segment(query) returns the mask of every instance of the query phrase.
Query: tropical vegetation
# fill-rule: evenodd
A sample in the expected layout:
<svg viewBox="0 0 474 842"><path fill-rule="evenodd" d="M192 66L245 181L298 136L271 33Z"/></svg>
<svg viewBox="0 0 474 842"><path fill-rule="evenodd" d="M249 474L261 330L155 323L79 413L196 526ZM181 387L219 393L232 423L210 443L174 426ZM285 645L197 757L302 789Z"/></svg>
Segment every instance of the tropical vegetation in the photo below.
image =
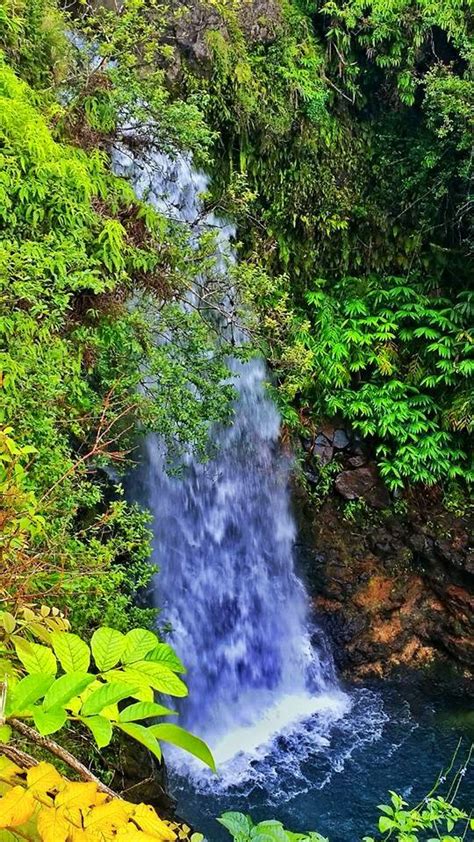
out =
<svg viewBox="0 0 474 842"><path fill-rule="evenodd" d="M232 343L213 315L223 301L214 233L196 233L152 205L112 170L116 153L188 155L212 177L205 205L235 219L238 262L226 268L248 343L239 353L264 353L271 367L273 390L289 430L296 434L326 418L341 420L360 436L390 490L400 496L414 485L469 488L474 478L472 445L474 352L473 317L473 11L469 0L274 0L249 34L238 0L201 0L213 18L205 33L201 65L176 36L195 0L127 0L119 6L84 1L66 8L52 0L3 0L0 6L0 529L1 760L0 838L83 842L186 838L190 829L159 818L153 808L124 801L84 765L83 741L98 755L125 734L161 760L161 740L181 747L215 768L207 745L168 719L175 714L159 696L185 696L184 666L168 644L146 594L153 575L149 513L127 500L122 481L139 460L144 434L157 433L167 445L170 471L190 449L206 460L210 426L231 421L233 393L226 361ZM378 823L383 839L465 839L473 819L437 794L412 810L395 794ZM322 842L319 834L290 834L277 821L257 824L237 813L220 819L238 842Z"/></svg>

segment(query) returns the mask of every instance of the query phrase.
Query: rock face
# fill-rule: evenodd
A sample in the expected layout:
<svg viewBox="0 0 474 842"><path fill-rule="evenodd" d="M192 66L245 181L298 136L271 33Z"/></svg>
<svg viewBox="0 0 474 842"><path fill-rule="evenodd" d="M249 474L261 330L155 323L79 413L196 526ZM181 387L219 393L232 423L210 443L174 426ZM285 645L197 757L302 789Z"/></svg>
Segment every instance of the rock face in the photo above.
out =
<svg viewBox="0 0 474 842"><path fill-rule="evenodd" d="M376 467L373 463L366 466L360 466L359 461L362 457L355 457L348 462L356 462L356 464L351 466L352 470L346 470L340 473L336 479L335 483L335 487L339 494L347 500L363 499L371 505L377 508L382 508L387 507L390 503L390 497L387 490L379 479Z"/></svg>
<svg viewBox="0 0 474 842"><path fill-rule="evenodd" d="M280 0L243 0L235 11L222 12L218 3L211 0L174 0L173 6L175 13L171 15L171 22L167 41L176 48L173 64L173 76L179 78L180 63L184 60L205 73L212 58L212 50L210 45L209 34L219 33L227 43L232 41L232 31L236 24L241 33L248 42L269 43L275 38L281 19L281 9Z"/></svg>
<svg viewBox="0 0 474 842"><path fill-rule="evenodd" d="M396 514L390 505L390 496L378 477L376 467L347 432L349 442L342 449L336 446L345 440L326 427L305 443L308 470L312 472L311 487L318 487L317 459L321 467L329 447L336 466L335 488L317 511L308 498L301 492L295 510L302 514L300 554L319 620L331 639L337 667L350 678L385 674L395 667L423 665L435 659L448 659L474 675L474 552L472 544L474 516L459 517L446 511L435 491L427 489L407 499L407 512ZM366 505L353 521L344 516L345 501L363 500Z"/></svg>

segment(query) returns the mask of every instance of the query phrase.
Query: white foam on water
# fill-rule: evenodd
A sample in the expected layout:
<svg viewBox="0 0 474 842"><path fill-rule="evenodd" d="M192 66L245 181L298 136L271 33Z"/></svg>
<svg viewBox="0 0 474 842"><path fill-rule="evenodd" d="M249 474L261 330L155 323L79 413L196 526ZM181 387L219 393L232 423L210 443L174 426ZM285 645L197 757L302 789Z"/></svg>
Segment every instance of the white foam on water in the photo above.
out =
<svg viewBox="0 0 474 842"><path fill-rule="evenodd" d="M331 720L337 720L351 709L348 695L340 693L321 693L314 697L304 694L284 694L270 707L265 710L260 720L248 726L241 726L226 734L212 749L218 769L239 755L245 755L249 758L262 756L268 754L268 750L276 736L295 731L302 722L309 719L315 713L328 715Z"/></svg>

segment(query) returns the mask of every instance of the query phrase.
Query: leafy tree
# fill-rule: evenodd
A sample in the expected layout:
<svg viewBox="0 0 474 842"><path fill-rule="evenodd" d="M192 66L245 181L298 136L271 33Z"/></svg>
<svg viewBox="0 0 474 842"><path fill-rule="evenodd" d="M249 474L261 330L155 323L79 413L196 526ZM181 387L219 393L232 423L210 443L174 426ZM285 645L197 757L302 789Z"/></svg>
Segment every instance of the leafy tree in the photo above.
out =
<svg viewBox="0 0 474 842"><path fill-rule="evenodd" d="M37 611L25 606L17 616L5 611L0 615L1 653L6 683L2 700L3 740L8 739L12 729L48 748L61 759L66 759L60 747L40 739L77 723L91 732L99 749L109 745L115 728L142 744L161 761L160 740L173 743L189 751L215 770L215 764L209 749L202 741L179 726L169 723L147 724L158 717L176 716L176 712L155 701L155 692L176 697L187 696L187 687L179 675L185 673L185 668L170 646L160 641L152 631L137 627L124 634L115 629L101 626L92 635L90 645L69 630L69 622L56 610L43 606ZM29 726L33 722L37 732Z"/></svg>
<svg viewBox="0 0 474 842"><path fill-rule="evenodd" d="M193 445L205 456L209 423L228 418L233 391L225 382L224 348L211 356L215 336L198 312L185 312L177 302L186 295L197 273L211 269L211 237L191 249L188 231L137 200L128 184L111 174L106 154L98 149L88 153L63 140L73 105L53 103L49 92L39 94L15 74L4 58L0 63L1 208L0 281L0 328L2 335L2 408L4 481L24 497L27 513L11 497L3 515L11 525L2 547L6 575L2 583L12 598L47 592L69 607L80 626L94 625L100 617L125 629L140 613L133 605L136 591L146 585L154 571L147 563L150 547L147 515L126 503L119 485L111 481L104 469L113 463L119 471L131 462L129 456L142 432L151 429L162 435L176 452ZM27 2L22 13L5 6L3 37L7 55L25 76L30 76L30 8ZM48 7L39 3L37 12L47 15ZM157 337L172 335L172 341L157 342ZM50 37L46 26L40 38Z"/></svg>

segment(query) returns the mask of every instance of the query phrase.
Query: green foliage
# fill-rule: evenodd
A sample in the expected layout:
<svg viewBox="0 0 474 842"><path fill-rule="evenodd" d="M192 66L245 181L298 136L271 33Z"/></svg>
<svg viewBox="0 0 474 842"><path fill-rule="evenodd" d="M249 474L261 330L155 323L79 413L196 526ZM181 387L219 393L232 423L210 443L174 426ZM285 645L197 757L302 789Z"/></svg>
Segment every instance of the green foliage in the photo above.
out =
<svg viewBox="0 0 474 842"><path fill-rule="evenodd" d="M385 834L386 838L394 835L399 842L415 842L419 839L427 838L427 834L436 833L437 838L446 842L461 842L472 823L467 813L447 801L441 796L426 798L423 806L407 810L408 803L401 797L392 791L390 805L381 805L379 808L383 814L379 819L378 828L381 834ZM370 842L368 836L365 842Z"/></svg>
<svg viewBox="0 0 474 842"><path fill-rule="evenodd" d="M203 741L175 724L139 724L143 721L176 714L154 700L155 692L177 697L187 696L187 687L178 674L186 671L169 646L160 642L154 633L146 629L135 628L124 634L114 628L100 627L92 635L90 646L77 635L69 631L67 622L60 615L43 606L38 614L29 610L18 618L6 611L0 614L1 657L4 670L9 679L2 719L14 727L17 720L32 721L40 734L46 736L77 723L91 732L99 749L109 745L116 728L147 747L157 758L161 759L160 740L165 741L185 749L215 770L215 765L211 753Z"/></svg>
<svg viewBox="0 0 474 842"><path fill-rule="evenodd" d="M56 137L69 107L50 104L17 76L4 60L0 62L1 205L0 284L0 330L2 337L1 482L9 492L2 516L9 529L3 533L1 589L13 599L47 591L56 602L69 606L78 629L105 621L124 630L135 622L148 622L153 612L134 607L137 592L150 581L148 515L125 502L121 488L103 470L112 463L122 471L139 434L151 429L162 435L177 452L192 445L205 456L209 423L228 417L233 390L225 384L224 348L210 357L214 337L198 313L183 312L178 303L190 287L195 273L211 265L211 238L191 251L188 232L136 200L130 186L110 174L106 155L97 149L88 154ZM10 43L10 55L23 70L18 9L12 23L18 49ZM157 336L171 336L173 341L157 344Z"/></svg>
<svg viewBox="0 0 474 842"><path fill-rule="evenodd" d="M471 295L466 289L447 297L428 279L365 275L345 278L336 283L319 280L312 291L306 292L306 310L292 309L284 290L277 295L272 311L267 308L272 298L264 291L263 298L267 306L263 325L272 350L274 365L281 376L280 399L284 402L304 401L318 417L342 417L367 440L373 443L382 474L392 491L414 483L430 484L460 478L471 483L473 478L472 453L469 443L473 424L473 319Z"/></svg>
<svg viewBox="0 0 474 842"><path fill-rule="evenodd" d="M335 47L335 60L349 91L354 98L362 93L360 81L365 75L373 85L373 75L367 70L362 57L364 53L370 57L375 66L383 71L383 78L388 79L395 87L402 102L409 106L414 104L416 88L420 81L419 69L428 61L435 62L438 58L437 52L439 31L443 33L448 46L458 51L461 57L468 61L472 58L472 42L469 30L470 18L470 4L464 0L447 0L441 5L433 0L374 0L368 3L363 0L329 0L319 11L330 20L327 33L328 37ZM439 44L440 52L445 47L441 38ZM366 87L364 94L367 100L369 94Z"/></svg>
<svg viewBox="0 0 474 842"><path fill-rule="evenodd" d="M249 842L249 840L259 840L259 842L329 842L318 833L314 832L302 833L293 833L285 829L281 823L275 820L267 820L254 824L249 816L236 812L226 812L218 820L229 832L235 842Z"/></svg>
<svg viewBox="0 0 474 842"><path fill-rule="evenodd" d="M344 417L366 439L391 490L400 490L411 483L471 482L473 475L471 444L473 396L472 231L472 14L463 0L446 3L336 1L324 4L307 3L282 4L282 17L272 43L252 45L237 33L219 42L220 56L209 87L216 104L215 124L237 149L230 165L244 172L251 205L241 223L242 256L252 262L239 271L249 300L258 313L261 341L277 377L279 400L285 422L298 430L302 412L308 417ZM253 72L246 93L254 87L259 114L241 108L238 98L237 54ZM309 89L301 82L305 57L311 56L311 79L320 88L317 119L305 108ZM286 93L275 83L279 73L285 77ZM264 72L258 62L264 53ZM233 73L233 82L221 83Z"/></svg>
<svg viewBox="0 0 474 842"><path fill-rule="evenodd" d="M328 293L324 284L306 295L313 321L311 326L304 325L297 338L310 352L312 360L311 382L306 388L321 414L342 415L366 438L372 437L383 443L376 445L382 473L391 488L403 487L406 482L431 484L447 477L453 479L460 475L470 480L474 475L455 432L472 430L472 393L470 387L474 370L474 346L472 334L472 314L469 294L461 293L457 301L428 293L429 284L405 282L403 278L367 278L345 278Z"/></svg>

